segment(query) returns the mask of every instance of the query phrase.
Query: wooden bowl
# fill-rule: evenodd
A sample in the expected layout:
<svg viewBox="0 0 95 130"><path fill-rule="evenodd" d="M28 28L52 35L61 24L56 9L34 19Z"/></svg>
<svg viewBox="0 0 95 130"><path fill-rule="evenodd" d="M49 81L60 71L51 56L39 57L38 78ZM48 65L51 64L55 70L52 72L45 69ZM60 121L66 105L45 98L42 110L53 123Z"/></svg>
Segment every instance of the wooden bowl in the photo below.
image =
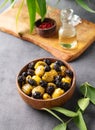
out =
<svg viewBox="0 0 95 130"><path fill-rule="evenodd" d="M42 23L41 19L39 19L35 22L35 26L37 34L38 34L43 37L51 37L55 34L56 30L56 21L53 19L49 18L45 18L43 22ZM44 25L43 25L43 29L41 25L44 24L46 23L49 23L53 25L49 27L44 27ZM47 24L47 26L48 26L48 25Z"/></svg>
<svg viewBox="0 0 95 130"><path fill-rule="evenodd" d="M34 99L34 98L27 95L21 90L21 87L19 83L18 82L18 75L19 77L22 73L22 72L26 71L27 67L29 63L27 64L21 69L16 78L16 83L18 92L24 101L31 106L36 109L41 110L43 108L50 108L54 107L61 106L69 100L72 96L74 92L76 84L76 80L75 73L73 69L66 61L62 61L68 69L70 69L73 73L73 77L71 85L69 89L62 95L56 98L52 99L42 100L44 99ZM42 59L37 59L33 61L35 63L40 60L43 61L41 60L47 59L52 60L50 61L54 62L59 59L49 58L40 58Z"/></svg>

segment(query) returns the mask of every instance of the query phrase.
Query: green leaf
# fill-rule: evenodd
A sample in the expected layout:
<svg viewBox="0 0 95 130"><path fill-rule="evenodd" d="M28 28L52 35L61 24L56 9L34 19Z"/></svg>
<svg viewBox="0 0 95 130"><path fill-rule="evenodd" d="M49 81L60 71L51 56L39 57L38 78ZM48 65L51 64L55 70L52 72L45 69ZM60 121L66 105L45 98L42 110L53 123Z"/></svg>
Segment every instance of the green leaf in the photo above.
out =
<svg viewBox="0 0 95 130"><path fill-rule="evenodd" d="M16 0L11 0L11 3L10 8L14 6L16 2Z"/></svg>
<svg viewBox="0 0 95 130"><path fill-rule="evenodd" d="M72 117L76 117L78 114L77 113L66 109L61 107L55 107L51 109L61 113L62 114L66 115L64 116Z"/></svg>
<svg viewBox="0 0 95 130"><path fill-rule="evenodd" d="M39 9L39 13L42 19L43 22L46 12L46 0L37 0L38 5Z"/></svg>
<svg viewBox="0 0 95 130"><path fill-rule="evenodd" d="M36 1L36 11L40 16L40 10L37 0Z"/></svg>
<svg viewBox="0 0 95 130"><path fill-rule="evenodd" d="M66 44L60 43L61 46L69 49L70 48L73 46L70 44Z"/></svg>
<svg viewBox="0 0 95 130"><path fill-rule="evenodd" d="M42 109L48 112L58 119L60 121L63 123L64 123L62 119L56 114L49 109L45 108Z"/></svg>
<svg viewBox="0 0 95 130"><path fill-rule="evenodd" d="M27 0L27 5L29 14L30 24L30 31L32 32L34 27L36 16L36 4L35 0Z"/></svg>
<svg viewBox="0 0 95 130"><path fill-rule="evenodd" d="M16 0L10 0L11 4L12 3Z"/></svg>
<svg viewBox="0 0 95 130"><path fill-rule="evenodd" d="M4 0L4 2L0 5L0 9L4 7L8 2L10 0Z"/></svg>
<svg viewBox="0 0 95 130"><path fill-rule="evenodd" d="M95 11L90 8L84 1L85 0L76 0L77 3L83 8L88 11L92 13L95 13Z"/></svg>
<svg viewBox="0 0 95 130"><path fill-rule="evenodd" d="M87 107L89 104L89 98L83 98L78 100L78 104L81 110L84 111Z"/></svg>
<svg viewBox="0 0 95 130"><path fill-rule="evenodd" d="M82 114L80 110L78 112L78 116L74 118L74 121L77 126L80 130L87 130L87 128L84 120Z"/></svg>
<svg viewBox="0 0 95 130"><path fill-rule="evenodd" d="M89 98L91 102L95 105L95 87L94 87L88 83L86 82L80 86L80 89L82 93L84 96Z"/></svg>
<svg viewBox="0 0 95 130"><path fill-rule="evenodd" d="M67 126L67 124L66 123L62 123L53 128L53 130L66 130Z"/></svg>
<svg viewBox="0 0 95 130"><path fill-rule="evenodd" d="M20 15L20 13L24 4L24 0L22 0L22 1L19 7L16 17L16 25L17 27L19 17Z"/></svg>

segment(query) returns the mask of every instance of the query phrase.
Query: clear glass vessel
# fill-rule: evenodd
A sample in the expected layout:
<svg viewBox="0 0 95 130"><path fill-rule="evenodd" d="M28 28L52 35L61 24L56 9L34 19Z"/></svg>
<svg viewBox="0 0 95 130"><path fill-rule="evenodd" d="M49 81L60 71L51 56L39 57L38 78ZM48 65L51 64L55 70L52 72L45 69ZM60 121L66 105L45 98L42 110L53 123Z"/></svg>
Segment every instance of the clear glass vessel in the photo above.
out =
<svg viewBox="0 0 95 130"><path fill-rule="evenodd" d="M77 47L77 42L76 33L76 29L73 25L72 23L73 11L72 9L64 9L66 10L61 10L61 19L62 25L59 30L59 43L63 48L68 49L73 49Z"/></svg>

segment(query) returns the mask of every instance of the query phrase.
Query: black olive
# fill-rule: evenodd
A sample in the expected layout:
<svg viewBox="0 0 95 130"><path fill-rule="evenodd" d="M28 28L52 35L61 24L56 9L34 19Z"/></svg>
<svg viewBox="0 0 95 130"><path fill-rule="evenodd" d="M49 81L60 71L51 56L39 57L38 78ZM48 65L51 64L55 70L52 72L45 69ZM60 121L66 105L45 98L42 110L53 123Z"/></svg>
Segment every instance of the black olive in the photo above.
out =
<svg viewBox="0 0 95 130"><path fill-rule="evenodd" d="M52 64L50 63L52 62L48 59L44 59L44 62L48 65Z"/></svg>
<svg viewBox="0 0 95 130"><path fill-rule="evenodd" d="M40 84L41 86L45 88L47 87L47 82L42 80L41 79Z"/></svg>
<svg viewBox="0 0 95 130"><path fill-rule="evenodd" d="M37 82L33 79L29 79L28 82L30 85L35 86L37 85Z"/></svg>
<svg viewBox="0 0 95 130"><path fill-rule="evenodd" d="M18 79L17 79L19 84L21 85L25 83L25 76L20 75L19 77L18 75Z"/></svg>
<svg viewBox="0 0 95 130"><path fill-rule="evenodd" d="M22 76L18 76L18 82L21 83L23 82L23 80Z"/></svg>
<svg viewBox="0 0 95 130"><path fill-rule="evenodd" d="M62 84L62 82L58 81L56 81L56 86L59 88L61 88Z"/></svg>
<svg viewBox="0 0 95 130"><path fill-rule="evenodd" d="M28 64L28 68L30 69L34 69L34 67L35 63L33 62L32 62Z"/></svg>
<svg viewBox="0 0 95 130"><path fill-rule="evenodd" d="M54 91L55 90L54 86L48 86L46 90L47 93L51 95Z"/></svg>
<svg viewBox="0 0 95 130"><path fill-rule="evenodd" d="M58 64L54 64L54 69L57 71L61 71L60 66Z"/></svg>
<svg viewBox="0 0 95 130"><path fill-rule="evenodd" d="M66 73L66 75L70 76L68 77L73 77L73 72L71 70L67 69L65 73Z"/></svg>
<svg viewBox="0 0 95 130"><path fill-rule="evenodd" d="M62 77L63 76L59 75L54 78L54 82L56 83L56 81L60 82L62 78Z"/></svg>
<svg viewBox="0 0 95 130"><path fill-rule="evenodd" d="M45 66L45 71L47 72L51 70L50 66L46 65L48 66Z"/></svg>
<svg viewBox="0 0 95 130"><path fill-rule="evenodd" d="M27 70L27 75L29 75L33 76L35 74L34 70L30 69Z"/></svg>
<svg viewBox="0 0 95 130"><path fill-rule="evenodd" d="M70 87L70 84L66 82L62 83L63 84L59 87L65 90L63 91L67 91Z"/></svg>
<svg viewBox="0 0 95 130"><path fill-rule="evenodd" d="M27 72L22 72L22 76L26 76L25 77L27 76Z"/></svg>
<svg viewBox="0 0 95 130"><path fill-rule="evenodd" d="M54 63L60 66L64 65L64 63L62 61L58 60Z"/></svg>
<svg viewBox="0 0 95 130"><path fill-rule="evenodd" d="M40 92L36 92L32 94L32 97L36 99L41 99L42 98L42 94Z"/></svg>

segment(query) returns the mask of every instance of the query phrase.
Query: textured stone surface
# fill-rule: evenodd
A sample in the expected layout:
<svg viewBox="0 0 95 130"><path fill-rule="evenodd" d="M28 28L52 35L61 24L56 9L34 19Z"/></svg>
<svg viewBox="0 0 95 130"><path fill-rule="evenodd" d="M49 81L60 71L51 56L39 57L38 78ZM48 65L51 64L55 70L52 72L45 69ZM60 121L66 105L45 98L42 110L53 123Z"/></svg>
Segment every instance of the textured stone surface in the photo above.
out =
<svg viewBox="0 0 95 130"><path fill-rule="evenodd" d="M31 108L31 107L24 103L20 96L18 94L16 87L16 76L22 66L34 59L42 57L54 57L46 51L35 45L17 38L5 33L1 32L0 33L0 93L0 130L52 130L52 128L60 122L52 116L46 112L35 110ZM74 109L74 105L77 98L80 96L79 91L79 85L84 82L87 81L95 85L95 43L88 48L85 53L84 53L76 60L70 63L72 65L76 72L77 80L77 87L74 96L65 106L66 107L70 109ZM69 0L64 0L64 4L63 8L69 6L76 10L77 13L83 17L93 22L95 22L95 18L94 14L91 14L85 11L80 7L76 6L77 5L73 2ZM85 120L88 127L88 130L94 130L95 128L95 107L91 104L87 109L85 114L84 115ZM73 123L70 123L69 128L71 130L77 130L77 129ZM63 3L59 4L61 9ZM54 0L49 0L49 2L51 1L52 2ZM4 0L0 1L1 2Z"/></svg>

